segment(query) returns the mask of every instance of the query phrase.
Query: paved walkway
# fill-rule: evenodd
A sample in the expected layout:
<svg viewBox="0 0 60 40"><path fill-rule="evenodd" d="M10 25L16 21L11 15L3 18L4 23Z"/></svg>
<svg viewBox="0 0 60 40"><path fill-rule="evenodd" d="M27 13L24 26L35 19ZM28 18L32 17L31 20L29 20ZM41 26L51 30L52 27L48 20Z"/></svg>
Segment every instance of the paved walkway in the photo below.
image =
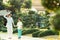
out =
<svg viewBox="0 0 60 40"><path fill-rule="evenodd" d="M8 39L7 36L8 35L4 33L0 33L0 36L2 40L47 40L43 38L35 38L26 36L22 36L22 38L20 39L18 39L17 35L13 35L13 38L12 39Z"/></svg>
<svg viewBox="0 0 60 40"><path fill-rule="evenodd" d="M37 38L25 36L22 36L21 39L18 39L18 36L15 34L13 34L13 38L12 39L8 39L7 37L7 33L0 33L0 36L2 40L60 40L60 39L57 39L58 36L57 35L53 36L47 36L43 38Z"/></svg>

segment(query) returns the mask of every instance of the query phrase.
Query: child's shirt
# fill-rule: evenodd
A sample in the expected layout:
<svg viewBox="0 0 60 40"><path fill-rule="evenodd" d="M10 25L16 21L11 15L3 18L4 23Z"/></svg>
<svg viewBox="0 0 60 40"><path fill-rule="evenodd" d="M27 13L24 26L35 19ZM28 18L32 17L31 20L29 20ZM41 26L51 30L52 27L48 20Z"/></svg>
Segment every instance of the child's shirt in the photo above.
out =
<svg viewBox="0 0 60 40"><path fill-rule="evenodd" d="M18 29L22 29L23 24L22 23L20 20L19 22L17 22Z"/></svg>

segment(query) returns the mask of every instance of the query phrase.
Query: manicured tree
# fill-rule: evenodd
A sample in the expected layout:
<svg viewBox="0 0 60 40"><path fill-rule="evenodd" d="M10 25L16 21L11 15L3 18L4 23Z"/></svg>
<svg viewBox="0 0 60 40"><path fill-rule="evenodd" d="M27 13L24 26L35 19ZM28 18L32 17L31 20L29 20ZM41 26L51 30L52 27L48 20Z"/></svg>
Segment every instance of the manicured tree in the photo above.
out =
<svg viewBox="0 0 60 40"><path fill-rule="evenodd" d="M46 8L50 10L56 10L60 8L60 0L42 0L42 5Z"/></svg>
<svg viewBox="0 0 60 40"><path fill-rule="evenodd" d="M25 8L29 8L27 9L31 8L32 4L31 0L26 0L24 3L23 7Z"/></svg>
<svg viewBox="0 0 60 40"><path fill-rule="evenodd" d="M51 18L53 19L49 22L51 22L51 26L52 24L56 30L60 31L60 0L42 0L42 5L47 9L54 11L54 15L56 12L56 15ZM51 12L50 11L50 13L51 13ZM59 31L59 33L60 33L60 32Z"/></svg>
<svg viewBox="0 0 60 40"><path fill-rule="evenodd" d="M13 9L19 12L20 12L21 7L24 1L25 0L9 0L9 2L11 6L10 10L11 9L14 10L11 8L15 8Z"/></svg>
<svg viewBox="0 0 60 40"><path fill-rule="evenodd" d="M36 24L36 15L35 11L31 11L31 9L28 13L28 15L23 16L23 22L24 26L26 26L28 28L35 28Z"/></svg>

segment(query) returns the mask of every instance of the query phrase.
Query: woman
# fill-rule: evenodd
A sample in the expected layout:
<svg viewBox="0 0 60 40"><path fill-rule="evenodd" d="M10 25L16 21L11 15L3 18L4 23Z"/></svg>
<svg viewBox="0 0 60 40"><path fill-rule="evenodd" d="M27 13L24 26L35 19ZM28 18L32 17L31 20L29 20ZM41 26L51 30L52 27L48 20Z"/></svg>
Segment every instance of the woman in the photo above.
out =
<svg viewBox="0 0 60 40"><path fill-rule="evenodd" d="M8 38L11 39L12 38L13 30L13 26L14 22L12 16L11 18L12 14L8 13L10 14L8 14L5 16L3 17L7 19L6 27L7 27Z"/></svg>

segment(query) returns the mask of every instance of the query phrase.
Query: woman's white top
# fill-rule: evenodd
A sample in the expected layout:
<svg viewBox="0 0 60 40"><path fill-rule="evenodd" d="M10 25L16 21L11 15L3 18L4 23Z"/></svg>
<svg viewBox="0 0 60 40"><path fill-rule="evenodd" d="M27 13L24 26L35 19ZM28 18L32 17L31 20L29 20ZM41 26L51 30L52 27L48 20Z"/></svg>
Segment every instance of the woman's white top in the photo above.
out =
<svg viewBox="0 0 60 40"><path fill-rule="evenodd" d="M19 22L17 22L18 29L22 29L23 24L20 20Z"/></svg>
<svg viewBox="0 0 60 40"><path fill-rule="evenodd" d="M13 23L13 18L12 17L8 17L4 16L7 20L6 28L7 27L12 27L12 25L14 22Z"/></svg>

